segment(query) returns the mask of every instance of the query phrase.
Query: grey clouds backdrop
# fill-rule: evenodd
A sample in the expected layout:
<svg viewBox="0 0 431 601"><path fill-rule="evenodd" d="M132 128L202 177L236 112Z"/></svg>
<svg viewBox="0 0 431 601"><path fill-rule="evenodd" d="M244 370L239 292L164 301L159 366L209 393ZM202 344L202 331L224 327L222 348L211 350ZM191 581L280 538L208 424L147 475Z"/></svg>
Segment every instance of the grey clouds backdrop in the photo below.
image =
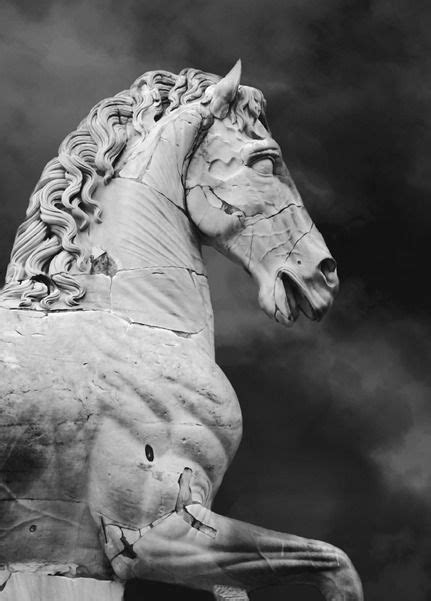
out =
<svg viewBox="0 0 431 601"><path fill-rule="evenodd" d="M258 309L255 289L245 273L214 253L207 251L215 312L218 361L236 389L244 411L245 439L217 499L216 511L268 527L329 541L347 550L363 578L367 601L423 601L431 599L431 411L429 252L431 172L429 166L431 146L431 4L420 0L141 0L54 0L2 0L0 7L0 118L1 138L0 185L0 269L3 276L15 231L23 217L30 193L45 163L56 154L58 145L97 101L129 86L139 74L158 67L176 72L189 65L223 75L240 56L243 61L243 81L262 89L267 98L269 123L305 202L339 264L342 288L332 313L321 325L300 320L291 331L270 322ZM317 592L286 587L254 593L254 600L318 600ZM127 600L162 596L182 598L173 588L131 583ZM184 599L205 599L205 593L184 593Z"/></svg>

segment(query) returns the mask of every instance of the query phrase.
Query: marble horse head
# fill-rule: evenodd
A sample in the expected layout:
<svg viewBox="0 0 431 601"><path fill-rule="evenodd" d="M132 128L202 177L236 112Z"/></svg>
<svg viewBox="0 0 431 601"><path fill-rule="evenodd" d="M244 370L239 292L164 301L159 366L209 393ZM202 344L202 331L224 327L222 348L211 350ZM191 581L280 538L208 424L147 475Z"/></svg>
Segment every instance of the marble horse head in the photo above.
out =
<svg viewBox="0 0 431 601"><path fill-rule="evenodd" d="M265 117L265 100L260 90L240 84L241 66L239 61L223 79L192 69L185 69L177 76L164 71L149 72L137 79L130 89L96 105L85 120L61 144L58 157L47 165L32 195L25 222L18 229L2 297L19 299L19 305L49 307L76 306L85 294L85 287L74 274L88 272L92 249L86 245L82 231L90 235L109 211L103 204L100 191L116 176L133 179L154 187L183 210L198 230L201 242L211 245L244 267L258 284L260 306L270 316L286 326L293 323L301 311L311 319L320 319L329 308L338 289L336 264L303 204L282 157L280 147L270 134Z"/></svg>

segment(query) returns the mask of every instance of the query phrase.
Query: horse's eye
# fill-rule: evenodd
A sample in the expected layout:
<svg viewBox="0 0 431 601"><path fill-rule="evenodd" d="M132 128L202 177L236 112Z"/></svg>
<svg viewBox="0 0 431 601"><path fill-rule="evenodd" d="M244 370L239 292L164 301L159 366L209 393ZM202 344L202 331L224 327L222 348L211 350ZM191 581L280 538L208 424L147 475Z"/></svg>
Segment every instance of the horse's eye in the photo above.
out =
<svg viewBox="0 0 431 601"><path fill-rule="evenodd" d="M261 174L268 175L272 175L274 171L274 165L273 161L269 158L262 158L262 159L255 161L251 166L254 170Z"/></svg>

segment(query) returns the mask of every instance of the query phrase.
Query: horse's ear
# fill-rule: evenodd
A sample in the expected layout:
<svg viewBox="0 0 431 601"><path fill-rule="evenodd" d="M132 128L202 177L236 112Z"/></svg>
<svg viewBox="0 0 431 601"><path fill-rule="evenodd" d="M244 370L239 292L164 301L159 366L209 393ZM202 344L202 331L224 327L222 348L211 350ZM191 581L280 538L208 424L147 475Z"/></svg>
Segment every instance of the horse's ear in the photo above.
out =
<svg viewBox="0 0 431 601"><path fill-rule="evenodd" d="M223 119L226 115L230 106L237 94L241 76L241 60L239 59L234 66L225 77L220 80L215 86L213 92L213 96L209 107L211 112L216 118Z"/></svg>

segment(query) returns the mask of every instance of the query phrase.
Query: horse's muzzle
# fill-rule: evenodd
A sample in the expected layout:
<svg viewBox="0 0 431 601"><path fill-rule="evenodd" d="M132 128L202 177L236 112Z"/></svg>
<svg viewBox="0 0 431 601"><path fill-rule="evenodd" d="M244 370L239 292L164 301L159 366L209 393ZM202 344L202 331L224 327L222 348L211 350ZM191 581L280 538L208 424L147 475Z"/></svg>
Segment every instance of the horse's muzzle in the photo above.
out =
<svg viewBox="0 0 431 601"><path fill-rule="evenodd" d="M279 270L275 287L275 319L285 325L290 325L296 320L301 312L309 319L319 321L329 310L338 291L339 283L334 259L326 258L320 262L314 273L307 276L299 271L287 266Z"/></svg>

